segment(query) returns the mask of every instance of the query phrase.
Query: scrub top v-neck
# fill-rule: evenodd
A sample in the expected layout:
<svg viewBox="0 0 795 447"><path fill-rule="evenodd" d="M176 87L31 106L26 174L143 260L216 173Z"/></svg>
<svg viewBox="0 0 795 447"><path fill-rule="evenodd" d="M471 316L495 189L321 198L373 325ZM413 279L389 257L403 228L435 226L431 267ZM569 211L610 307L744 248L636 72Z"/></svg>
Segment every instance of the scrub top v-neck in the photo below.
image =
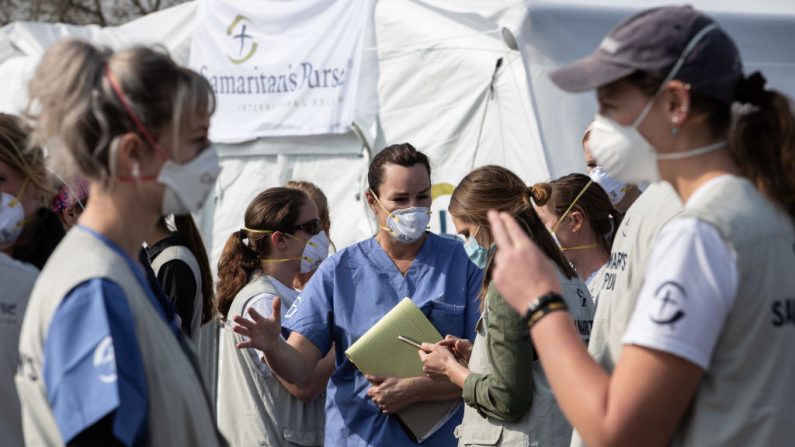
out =
<svg viewBox="0 0 795 447"><path fill-rule="evenodd" d="M369 384L361 373L344 355L345 350L405 297L409 297L426 315L443 336L448 334L473 340L479 312L478 296L482 282L482 272L467 257L460 241L427 233L427 238L404 276L373 237L340 251L322 264L284 318L283 324L286 329L297 332L310 340L325 355L335 343L336 369L329 383L326 404L326 426L325 445L373 446L382 445L417 445L408 438L395 417L382 414L366 395ZM421 444L429 447L457 445L452 431L460 423L462 412L460 408L458 414L452 418L436 433Z"/></svg>

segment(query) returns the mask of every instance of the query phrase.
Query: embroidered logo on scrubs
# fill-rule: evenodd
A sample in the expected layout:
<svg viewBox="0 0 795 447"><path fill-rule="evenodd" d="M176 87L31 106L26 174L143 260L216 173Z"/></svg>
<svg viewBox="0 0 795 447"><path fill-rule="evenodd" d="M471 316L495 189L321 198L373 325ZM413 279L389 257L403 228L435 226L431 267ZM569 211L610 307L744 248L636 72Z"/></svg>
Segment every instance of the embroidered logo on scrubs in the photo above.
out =
<svg viewBox="0 0 795 447"><path fill-rule="evenodd" d="M681 308L681 303L687 294L683 286L676 282L672 281L666 281L658 287L655 293L655 298L659 299L660 303L658 308L650 318L654 323L662 325L670 325L672 329L674 324L680 320L685 316L685 312Z"/></svg>
<svg viewBox="0 0 795 447"><path fill-rule="evenodd" d="M453 303L445 301L445 294L431 300L434 306L438 308L452 312L461 312L464 310L465 306L462 304Z"/></svg>
<svg viewBox="0 0 795 447"><path fill-rule="evenodd" d="M284 318L285 319L291 318L297 311L300 304L303 298L299 295L294 302L285 315Z"/></svg>
<svg viewBox="0 0 795 447"><path fill-rule="evenodd" d="M112 340L110 336L107 336L101 340L94 352L93 361L93 366L97 371L99 380L104 383L111 383L116 382L117 378L115 360L115 354Z"/></svg>

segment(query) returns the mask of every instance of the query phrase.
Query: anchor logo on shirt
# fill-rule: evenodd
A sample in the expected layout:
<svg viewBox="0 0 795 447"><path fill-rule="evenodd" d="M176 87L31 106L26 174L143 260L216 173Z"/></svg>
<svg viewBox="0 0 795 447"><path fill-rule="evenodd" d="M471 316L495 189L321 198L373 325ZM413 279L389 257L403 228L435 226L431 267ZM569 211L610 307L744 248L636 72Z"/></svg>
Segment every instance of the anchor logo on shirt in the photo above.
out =
<svg viewBox="0 0 795 447"><path fill-rule="evenodd" d="M112 338L109 336L105 336L98 344L94 352L93 361L94 368L97 369L97 374L100 381L104 383L113 383L117 381L115 355Z"/></svg>
<svg viewBox="0 0 795 447"><path fill-rule="evenodd" d="M681 308L681 299L686 298L687 294L683 286L676 282L672 281L667 281L658 286L654 296L660 300L660 305L655 315L651 315L650 318L654 323L662 325L670 325L672 329L674 324L680 320L685 316L685 312Z"/></svg>

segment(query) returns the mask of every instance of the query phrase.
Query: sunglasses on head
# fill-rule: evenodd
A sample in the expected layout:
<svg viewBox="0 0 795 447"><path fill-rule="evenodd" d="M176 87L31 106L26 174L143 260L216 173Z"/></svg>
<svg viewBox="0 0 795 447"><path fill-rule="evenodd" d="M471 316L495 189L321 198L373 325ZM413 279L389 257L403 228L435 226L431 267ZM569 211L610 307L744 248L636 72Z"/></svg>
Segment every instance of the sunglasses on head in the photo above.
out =
<svg viewBox="0 0 795 447"><path fill-rule="evenodd" d="M291 228L293 232L300 230L305 232L310 235L316 235L322 231L322 227L320 219L314 219L305 223L296 225Z"/></svg>

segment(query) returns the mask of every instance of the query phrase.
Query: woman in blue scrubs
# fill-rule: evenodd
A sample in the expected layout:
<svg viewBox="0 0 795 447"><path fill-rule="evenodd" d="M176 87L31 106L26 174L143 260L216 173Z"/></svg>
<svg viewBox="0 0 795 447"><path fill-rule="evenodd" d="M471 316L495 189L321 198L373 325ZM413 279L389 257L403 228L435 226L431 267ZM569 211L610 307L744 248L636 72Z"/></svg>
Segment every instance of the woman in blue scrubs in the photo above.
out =
<svg viewBox="0 0 795 447"><path fill-rule="evenodd" d="M345 350L405 297L411 298L443 335L474 339L479 310L477 299L482 280L482 272L468 258L461 243L426 232L430 214L431 196L430 165L426 156L408 144L388 146L373 159L368 172L370 190L367 195L368 204L378 220L380 229L374 237L342 250L323 263L281 322L278 302L274 303L273 316L265 319L254 311L249 312L254 321L237 316L235 331L250 338L240 348L254 347L264 352L273 371L291 383L301 382L324 355L334 346L336 355L336 369L329 382L327 395L325 445L368 446L393 445L415 445L392 414L416 402L461 398L461 389L444 379L375 377L365 377L344 355ZM461 421L462 407L459 411L422 445L431 447L456 445L453 430ZM286 341L279 336L282 323L291 333Z"/></svg>

